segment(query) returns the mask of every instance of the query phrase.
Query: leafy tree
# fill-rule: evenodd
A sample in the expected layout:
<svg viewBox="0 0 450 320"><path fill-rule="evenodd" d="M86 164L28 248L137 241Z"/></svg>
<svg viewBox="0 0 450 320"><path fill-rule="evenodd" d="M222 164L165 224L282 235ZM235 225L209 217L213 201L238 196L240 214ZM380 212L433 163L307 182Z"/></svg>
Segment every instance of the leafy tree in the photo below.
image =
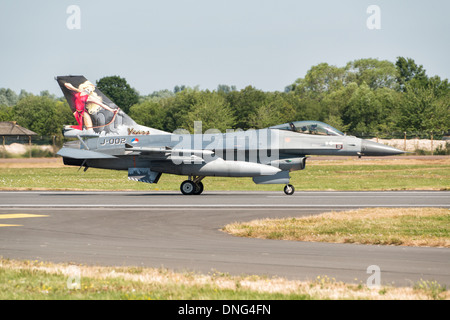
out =
<svg viewBox="0 0 450 320"><path fill-rule="evenodd" d="M13 106L18 102L19 98L17 94L12 90L8 88L9 89L4 88L0 88L0 105Z"/></svg>
<svg viewBox="0 0 450 320"><path fill-rule="evenodd" d="M0 121L14 121L14 113L13 108L6 105L0 105Z"/></svg>
<svg viewBox="0 0 450 320"><path fill-rule="evenodd" d="M323 110L321 120L329 124L334 127L343 132L347 132L351 125L347 122L345 122L343 118L344 114L349 107L349 102L355 92L359 87L354 81L345 87L339 89L332 92L326 96L323 100L321 104ZM350 121L347 117L346 121Z"/></svg>
<svg viewBox="0 0 450 320"><path fill-rule="evenodd" d="M26 91L27 90L22 89L19 94L19 100L20 100L27 97L32 96L33 94Z"/></svg>
<svg viewBox="0 0 450 320"><path fill-rule="evenodd" d="M398 75L396 67L392 62L386 60L370 59L360 59L347 63L346 70L345 82L350 83L354 82L361 86L364 82L373 90L385 87L395 89L397 86L397 79Z"/></svg>
<svg viewBox="0 0 450 320"><path fill-rule="evenodd" d="M309 95L305 97L301 97L297 95L290 96L291 105L295 108L295 115L292 120L314 120L323 121L323 114L324 104L317 99L313 98Z"/></svg>
<svg viewBox="0 0 450 320"><path fill-rule="evenodd" d="M414 60L410 58L398 57L396 63L395 63L398 73L397 77L397 81L400 87L400 90L405 91L407 83L413 80L418 84L425 85L428 79L426 72L422 65L417 65Z"/></svg>
<svg viewBox="0 0 450 320"><path fill-rule="evenodd" d="M53 100L58 100L58 99L55 95L50 93L48 90L45 90L40 92L40 96L45 97L51 98Z"/></svg>
<svg viewBox="0 0 450 320"><path fill-rule="evenodd" d="M227 94L233 91L237 91L236 86L231 86L220 84L219 86L218 84L217 91L218 93Z"/></svg>
<svg viewBox="0 0 450 320"><path fill-rule="evenodd" d="M226 132L226 130L234 127L234 118L232 112L226 99L217 93L213 92L213 93L203 93L197 102L191 107L190 111L185 118L183 127L188 129L190 132L194 132L194 121L202 121L202 128L203 132L209 129L217 129L221 132Z"/></svg>
<svg viewBox="0 0 450 320"><path fill-rule="evenodd" d="M345 73L345 68L341 68L324 63L320 63L319 65L311 67L310 71L309 69L304 79L300 78L289 88L290 91L294 91L298 94L302 95L303 93L308 92L314 93L314 97L321 97L322 94L327 93L333 91L342 87L344 83Z"/></svg>
<svg viewBox="0 0 450 320"><path fill-rule="evenodd" d="M226 100L230 103L231 109L236 120L235 126L241 129L246 130L250 128L249 122L251 117L259 108L262 105L266 102L266 93L251 86L248 86L240 91L233 91L226 95Z"/></svg>
<svg viewBox="0 0 450 320"><path fill-rule="evenodd" d="M186 129L185 125L185 121L186 116L190 111L193 105L199 102L201 97L202 93L196 89L188 88L184 90L177 93L174 97L166 99L159 103L162 103L165 110L164 127L166 131L172 132L179 128Z"/></svg>
<svg viewBox="0 0 450 320"><path fill-rule="evenodd" d="M167 89L163 90L155 91L153 93L146 96L140 96L140 102L148 101L152 101L158 103L162 100L170 98L175 96L175 93Z"/></svg>
<svg viewBox="0 0 450 320"><path fill-rule="evenodd" d="M402 101L402 93L396 90L388 88L382 88L375 91L375 95L376 99L380 102L381 108L377 122L376 126L376 130L380 132L385 132L394 131L399 129L396 124L398 120L399 114L399 108Z"/></svg>
<svg viewBox="0 0 450 320"><path fill-rule="evenodd" d="M174 92L175 94L183 91L187 88L185 85L180 85L182 86L176 85L173 90L173 94Z"/></svg>
<svg viewBox="0 0 450 320"><path fill-rule="evenodd" d="M295 117L295 109L285 94L275 93L273 94L268 94L266 101L249 117L249 125L252 127L257 129L264 128L288 122L293 121Z"/></svg>
<svg viewBox="0 0 450 320"><path fill-rule="evenodd" d="M54 135L60 133L62 127L61 120L58 116L57 109L57 102L48 97L30 96L20 100L13 108L14 112L14 117L18 124L35 132L40 135Z"/></svg>
<svg viewBox="0 0 450 320"><path fill-rule="evenodd" d="M7 98L4 95L0 95L0 106L9 106L9 102Z"/></svg>
<svg viewBox="0 0 450 320"><path fill-rule="evenodd" d="M373 132L377 131L377 126L382 120L382 107L381 103L377 98L375 92L371 90L367 84L364 83L354 91L346 107L343 111L343 119L345 124L348 124L350 131L357 132Z"/></svg>
<svg viewBox="0 0 450 320"><path fill-rule="evenodd" d="M131 106L139 102L139 93L127 83L126 79L122 78L118 76L109 76L102 78L96 82L98 89L102 92L109 98L119 107L126 113L128 113Z"/></svg>
<svg viewBox="0 0 450 320"><path fill-rule="evenodd" d="M401 129L407 131L429 132L434 131L448 131L450 128L450 91L448 87L448 82L446 79L441 86L447 85L447 90L441 89L431 86L418 86L410 83L406 84L404 97L399 110L400 114L398 124Z"/></svg>
<svg viewBox="0 0 450 320"><path fill-rule="evenodd" d="M309 69L304 78L299 78L291 85L285 88L285 92L288 92L292 98L292 104L296 111L296 116L295 120L313 120L324 121L333 118L335 122L341 117L337 114L338 106L327 103L326 98L334 92L344 89L346 72L345 68L341 68L324 63L321 63Z"/></svg>
<svg viewBox="0 0 450 320"><path fill-rule="evenodd" d="M139 124L157 129L164 130L165 111L161 105L157 102L150 100L149 100L133 105L130 109L129 116L135 120Z"/></svg>

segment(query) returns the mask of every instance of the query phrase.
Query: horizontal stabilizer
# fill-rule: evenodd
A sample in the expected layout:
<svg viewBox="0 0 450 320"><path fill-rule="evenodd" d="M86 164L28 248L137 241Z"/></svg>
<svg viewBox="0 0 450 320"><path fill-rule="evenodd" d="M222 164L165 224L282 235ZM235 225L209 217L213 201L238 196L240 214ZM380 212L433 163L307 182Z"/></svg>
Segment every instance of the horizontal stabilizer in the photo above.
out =
<svg viewBox="0 0 450 320"><path fill-rule="evenodd" d="M114 156L102 153L92 151L88 150L69 148L62 148L62 149L58 151L57 155L64 157L72 158L77 159L112 159L117 158Z"/></svg>

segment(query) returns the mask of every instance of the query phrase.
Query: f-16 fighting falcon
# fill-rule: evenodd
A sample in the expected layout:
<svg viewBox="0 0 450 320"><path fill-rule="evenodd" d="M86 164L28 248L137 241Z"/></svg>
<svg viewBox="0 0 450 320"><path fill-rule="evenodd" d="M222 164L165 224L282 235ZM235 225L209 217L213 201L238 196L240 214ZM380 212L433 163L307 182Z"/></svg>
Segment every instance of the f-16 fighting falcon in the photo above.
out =
<svg viewBox="0 0 450 320"><path fill-rule="evenodd" d="M171 133L139 125L83 76L62 76L56 77L78 124L64 127L64 136L78 139L64 144L57 154L63 157L64 164L74 166L119 170L128 170L128 179L149 183L157 183L163 173L187 176L187 180L181 183L180 190L184 195L200 195L204 188L202 181L206 176L235 177L251 177L256 184L283 184L285 194L292 195L295 187L290 184L289 172L305 169L307 155L360 156L385 156L405 153L398 149L352 136L348 136L327 124L317 121L296 121L258 130L236 131L230 130L225 133L209 130L204 133L196 129L194 134L182 133Z"/></svg>

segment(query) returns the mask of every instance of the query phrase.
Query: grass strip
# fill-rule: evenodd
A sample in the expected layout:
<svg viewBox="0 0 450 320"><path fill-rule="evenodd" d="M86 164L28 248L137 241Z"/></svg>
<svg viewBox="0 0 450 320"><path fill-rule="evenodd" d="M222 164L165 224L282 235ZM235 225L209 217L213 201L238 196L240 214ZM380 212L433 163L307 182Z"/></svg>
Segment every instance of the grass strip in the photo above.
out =
<svg viewBox="0 0 450 320"><path fill-rule="evenodd" d="M367 190L450 190L450 160L441 161L418 161L414 160L382 161L359 162L355 159L345 161L314 161L307 165L306 170L291 172L291 182L295 187L297 191L305 190L337 190L342 191ZM186 176L179 176L163 174L158 184L139 183L127 180L127 172L110 170L95 169L91 168L85 172L74 167L38 168L16 168L0 167L0 190L122 190L143 191L147 190L160 191L178 191L182 181L186 180ZM218 190L243 191L282 191L282 185L255 185L251 178L232 178L208 177L203 181L206 191Z"/></svg>
<svg viewBox="0 0 450 320"><path fill-rule="evenodd" d="M222 229L236 236L283 240L307 241L341 243L356 243L361 244L384 245L420 246L441 247L450 247L450 209L436 208L368 208L341 212L331 212L315 216L302 217L298 218L270 219L256 220L244 223L240 222L229 224Z"/></svg>
<svg viewBox="0 0 450 320"><path fill-rule="evenodd" d="M108 267L62 264L34 261L23 261L0 259L0 299L5 300L75 300L84 299L107 300L198 300L202 299L215 300L263 300L347 299L367 299L374 300L389 299L416 300L431 299L450 299L450 294L445 287L433 281L419 281L414 286L401 288L388 286L382 286L371 288L362 283L356 284L347 284L325 276L320 276L309 281L299 281L257 276L233 276L213 270L208 275L196 274L191 272L177 273L164 268L120 267ZM75 275L77 286L73 286Z"/></svg>

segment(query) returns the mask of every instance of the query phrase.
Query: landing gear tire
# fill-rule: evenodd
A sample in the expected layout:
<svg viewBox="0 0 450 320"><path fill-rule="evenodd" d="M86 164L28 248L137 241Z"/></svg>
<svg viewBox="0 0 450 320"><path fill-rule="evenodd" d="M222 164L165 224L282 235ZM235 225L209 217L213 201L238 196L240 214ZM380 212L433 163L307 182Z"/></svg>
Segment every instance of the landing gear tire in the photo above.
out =
<svg viewBox="0 0 450 320"><path fill-rule="evenodd" d="M193 193L195 195L199 195L203 192L204 188L203 184L201 181L195 184L195 189Z"/></svg>
<svg viewBox="0 0 450 320"><path fill-rule="evenodd" d="M189 180L187 180L183 182L180 187L181 192L185 195L190 195L195 194L196 188L196 187L195 183Z"/></svg>
<svg viewBox="0 0 450 320"><path fill-rule="evenodd" d="M294 194L295 190L294 186L293 186L289 184L284 187L284 192L286 195L290 195Z"/></svg>

